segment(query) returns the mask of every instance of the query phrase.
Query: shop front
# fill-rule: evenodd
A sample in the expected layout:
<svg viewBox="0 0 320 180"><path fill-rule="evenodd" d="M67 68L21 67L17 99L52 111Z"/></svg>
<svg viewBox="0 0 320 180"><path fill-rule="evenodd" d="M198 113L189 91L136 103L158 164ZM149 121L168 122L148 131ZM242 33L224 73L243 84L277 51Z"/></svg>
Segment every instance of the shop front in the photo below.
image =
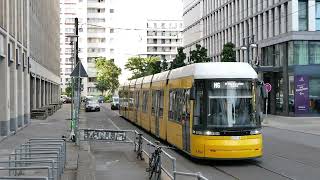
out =
<svg viewBox="0 0 320 180"><path fill-rule="evenodd" d="M268 103L268 113L271 114L289 116L320 116L320 41L291 41L262 48L262 65L256 69L263 79L265 83L269 83L272 85L272 89L269 94Z"/></svg>

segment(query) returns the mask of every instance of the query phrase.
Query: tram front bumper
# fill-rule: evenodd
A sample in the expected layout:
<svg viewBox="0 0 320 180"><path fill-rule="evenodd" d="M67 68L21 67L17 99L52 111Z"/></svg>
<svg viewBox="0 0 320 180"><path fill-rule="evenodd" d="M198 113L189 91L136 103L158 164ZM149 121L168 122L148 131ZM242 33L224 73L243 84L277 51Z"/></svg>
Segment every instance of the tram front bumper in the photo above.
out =
<svg viewBox="0 0 320 180"><path fill-rule="evenodd" d="M226 137L226 139L214 140L208 140L206 144L205 145L205 157L217 159L239 159L252 158L261 157L262 155L262 135L256 135L252 136L248 136L230 137Z"/></svg>
<svg viewBox="0 0 320 180"><path fill-rule="evenodd" d="M260 133L259 135L239 136L207 136L197 139L201 141L194 141L195 143L193 156L209 159L248 159L260 157L262 156L263 152L262 136Z"/></svg>

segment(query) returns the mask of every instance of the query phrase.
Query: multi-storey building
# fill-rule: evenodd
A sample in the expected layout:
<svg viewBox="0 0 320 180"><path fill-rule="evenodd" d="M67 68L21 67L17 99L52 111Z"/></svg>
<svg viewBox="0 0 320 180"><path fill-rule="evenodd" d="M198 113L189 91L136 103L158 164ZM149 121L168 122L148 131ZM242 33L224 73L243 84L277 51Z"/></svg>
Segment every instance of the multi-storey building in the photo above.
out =
<svg viewBox="0 0 320 180"><path fill-rule="evenodd" d="M30 122L30 110L40 108L51 103L57 103L59 100L59 27L59 6L58 1L19 0L18 0L1 0L0 3L0 99L0 137L7 136L15 132L18 128L22 128Z"/></svg>
<svg viewBox="0 0 320 180"><path fill-rule="evenodd" d="M183 20L148 20L147 23L147 45L146 56L149 57L155 56L160 58L162 60L166 59L168 61L172 61L175 57L177 53L177 48L182 46L182 38L181 34L183 26L182 21Z"/></svg>
<svg viewBox="0 0 320 180"><path fill-rule="evenodd" d="M73 34L75 29L74 22L74 18L78 16L79 22L79 57L83 65L87 72L89 77L83 79L83 95L95 95L101 93L95 88L96 76L95 59L99 57L104 57L108 59L113 59L115 50L113 44L115 29L113 28L113 19L114 7L110 0L60 0L60 26L61 30L60 35L61 40L60 45L61 49L60 53L61 63L61 90L64 91L70 80L70 75L74 67L73 54L73 45L70 45L70 39L66 38L66 36Z"/></svg>
<svg viewBox="0 0 320 180"><path fill-rule="evenodd" d="M223 45L228 42L235 44L236 57L237 61L251 62L255 63L256 68L263 80L272 85L272 90L269 94L269 111L271 114L290 115L320 115L320 76L319 72L320 66L320 0L204 0L184 0L184 10L183 17L185 27L183 33L184 38L183 43L187 53L195 44L199 43L208 49L208 54L212 59L212 61L220 61ZM245 46L250 48L240 48Z"/></svg>

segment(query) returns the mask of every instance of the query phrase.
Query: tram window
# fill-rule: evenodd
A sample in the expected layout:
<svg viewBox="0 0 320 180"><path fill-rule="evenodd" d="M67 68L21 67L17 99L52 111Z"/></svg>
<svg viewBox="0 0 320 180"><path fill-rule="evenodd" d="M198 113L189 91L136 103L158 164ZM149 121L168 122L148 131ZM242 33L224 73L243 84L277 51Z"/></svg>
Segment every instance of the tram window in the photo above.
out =
<svg viewBox="0 0 320 180"><path fill-rule="evenodd" d="M175 98L175 92L171 90L170 89L169 96L169 119L173 119L173 102Z"/></svg>
<svg viewBox="0 0 320 180"><path fill-rule="evenodd" d="M152 91L152 108L151 113L154 114L155 114L156 103L157 99L157 91Z"/></svg>
<svg viewBox="0 0 320 180"><path fill-rule="evenodd" d="M139 101L140 103L139 99L139 95L140 95L139 91L136 92L136 98L135 96L136 100L136 106L135 104L137 111L139 108Z"/></svg>
<svg viewBox="0 0 320 180"><path fill-rule="evenodd" d="M149 92L145 91L143 93L143 98L142 111L146 113L147 111L147 107L148 97L148 93Z"/></svg>
<svg viewBox="0 0 320 180"><path fill-rule="evenodd" d="M159 116L162 117L163 115L163 107L164 101L163 103L164 99L164 94L163 90L161 91L160 92L160 100L159 98L160 103Z"/></svg>
<svg viewBox="0 0 320 180"><path fill-rule="evenodd" d="M186 104L186 99L185 99L187 90L182 89L176 89L178 90L174 90L170 91L169 109L169 119L179 122L181 122L183 116L186 115L186 109L187 111Z"/></svg>

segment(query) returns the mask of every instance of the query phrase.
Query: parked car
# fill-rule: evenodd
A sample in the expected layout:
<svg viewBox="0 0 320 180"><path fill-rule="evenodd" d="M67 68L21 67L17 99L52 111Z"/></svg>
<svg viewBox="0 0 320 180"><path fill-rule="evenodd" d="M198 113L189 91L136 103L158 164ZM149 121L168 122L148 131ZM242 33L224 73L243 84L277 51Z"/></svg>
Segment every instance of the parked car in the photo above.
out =
<svg viewBox="0 0 320 180"><path fill-rule="evenodd" d="M99 104L100 103L104 103L104 101L105 97L103 96L99 96L98 99Z"/></svg>
<svg viewBox="0 0 320 180"><path fill-rule="evenodd" d="M61 99L62 103L71 103L72 100L70 96L69 98L67 95L61 95L60 101Z"/></svg>
<svg viewBox="0 0 320 180"><path fill-rule="evenodd" d="M90 100L86 102L85 106L85 110L86 112L93 111L100 111L100 105L98 101Z"/></svg>
<svg viewBox="0 0 320 180"><path fill-rule="evenodd" d="M120 107L119 101L119 97L112 97L111 108L111 110L118 110Z"/></svg>

